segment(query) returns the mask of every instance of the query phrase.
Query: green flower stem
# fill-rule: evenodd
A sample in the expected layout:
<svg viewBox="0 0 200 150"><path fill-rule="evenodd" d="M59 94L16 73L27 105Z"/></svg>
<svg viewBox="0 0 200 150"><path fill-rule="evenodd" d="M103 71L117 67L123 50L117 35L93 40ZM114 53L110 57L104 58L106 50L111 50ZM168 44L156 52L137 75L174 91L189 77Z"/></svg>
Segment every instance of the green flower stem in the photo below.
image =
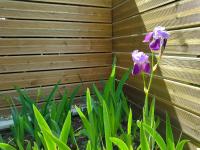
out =
<svg viewBox="0 0 200 150"><path fill-rule="evenodd" d="M143 120L145 123L145 121L148 116L148 99L149 93L153 78L154 72L154 71L152 68L151 71L149 82L148 87L146 87L145 75L143 74L142 73L144 85L145 99L143 116ZM151 58L152 56L151 62L152 60L151 64L153 69L154 65L154 53L152 53Z"/></svg>
<svg viewBox="0 0 200 150"><path fill-rule="evenodd" d="M147 90L146 83L145 74L143 72L142 75L144 86L144 91L146 94Z"/></svg>
<svg viewBox="0 0 200 150"><path fill-rule="evenodd" d="M156 70L153 69L154 67L154 53L152 53L151 57L152 55L152 63L151 61L152 68L151 72L150 77L149 83L147 91L148 94L152 83L153 75L154 77L154 71ZM156 63L156 65L157 65L157 64Z"/></svg>

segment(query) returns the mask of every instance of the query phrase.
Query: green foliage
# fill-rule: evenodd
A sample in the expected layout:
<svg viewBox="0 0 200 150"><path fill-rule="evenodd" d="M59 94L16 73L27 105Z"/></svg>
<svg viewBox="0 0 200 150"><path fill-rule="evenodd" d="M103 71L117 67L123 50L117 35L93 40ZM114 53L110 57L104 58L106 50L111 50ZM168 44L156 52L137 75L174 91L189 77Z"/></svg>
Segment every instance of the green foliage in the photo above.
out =
<svg viewBox="0 0 200 150"><path fill-rule="evenodd" d="M112 142L113 143L118 146L119 149L122 150L129 150L129 148L127 146L124 142L124 141L121 140L121 139L113 137L110 138L110 139Z"/></svg>
<svg viewBox="0 0 200 150"><path fill-rule="evenodd" d="M98 122L100 123L99 128L100 128L99 131L104 136L102 120L103 118L103 101L105 101L107 107L109 108L108 111L111 129L111 135L114 136L122 129L121 124L123 120L122 117L123 116L125 121L128 118L129 110L126 97L124 95L123 90L123 86L127 80L131 72L131 69L130 69L123 75L122 80L119 81L117 87L115 84L116 80L115 78L116 66L114 63L113 66L111 74L108 81L107 82L103 91L103 93L102 94L94 84L93 88L94 86L94 91L97 98L97 104L94 109L96 110L99 119Z"/></svg>
<svg viewBox="0 0 200 150"><path fill-rule="evenodd" d="M129 149L132 150L133 150L133 146L131 145L133 145L131 131L133 118L132 120L132 110L130 109L128 120L127 133L127 144Z"/></svg>
<svg viewBox="0 0 200 150"><path fill-rule="evenodd" d="M186 140L179 140L176 145L175 142L168 114L166 117L166 136L165 140L157 131L160 121L155 115L155 96L150 104L149 102L148 91L146 94L145 103L143 109L143 117L141 121L137 120L137 127L133 117L132 110L128 107L127 99L123 91L123 86L127 80L131 72L130 68L119 81L115 79L116 67L114 63L113 65L112 72L102 92L94 85L93 86L94 95L92 98L89 87L86 92L86 112L83 112L80 107L74 106L83 124L83 128L77 130L76 136L85 136L88 138L88 142L84 146L86 150L112 150L117 147L122 150L132 150L137 148L137 150L153 150L158 149L165 150L169 149L176 150L182 150L184 146L188 141ZM15 150L14 146L19 150L37 150L41 149L48 150L70 150L70 148L67 144L71 143L75 144L77 149L79 149L74 133L72 122L71 106L72 106L76 94L79 90L79 86L70 94L65 90L61 98L60 102L56 102L54 98L58 91L58 82L54 87L50 94L45 98L46 103L39 109L34 100L31 99L26 92L18 88L16 88L19 94L19 99L18 99L22 106L22 110L18 111L14 105L12 108L12 114L14 125L12 130L15 138L14 141L15 146L9 145L4 143L0 143L0 148L7 150ZM26 143L24 143L27 134L31 136L32 139ZM37 102L41 97L41 88L38 91ZM135 139L140 139L140 144L135 143ZM139 128L139 134L135 133Z"/></svg>
<svg viewBox="0 0 200 150"><path fill-rule="evenodd" d="M37 143L37 146L40 147L42 143L42 141L37 133L41 130L40 129L36 120L32 106L34 105L38 108L40 107L35 104L36 101L38 102L41 99L43 99L41 88L38 89L37 97L35 101L28 95L26 91L19 88L20 87L15 87L17 92L19 95L17 99L22 106L22 107L21 111L17 110L13 102L12 101L13 105L11 109L14 124L12 127L12 132L14 139L14 144L15 144L17 148L22 149L25 145L24 140L25 142L26 137L24 136L29 135L31 139ZM68 112L71 110L71 106L73 105L74 101L74 99L80 88L80 86L77 86L71 94L69 94L66 89L61 97L61 101L55 101L55 96L58 92L58 86L60 82L58 82L54 87L48 96L46 96L45 100L46 100L43 104L40 109L43 117L44 117L49 127L56 136L58 136L61 134L61 130ZM70 130L70 134L71 142L76 145L76 141L73 133L73 129L71 126Z"/></svg>
<svg viewBox="0 0 200 150"><path fill-rule="evenodd" d="M16 150L14 147L8 144L4 143L0 143L0 148L2 148L4 150Z"/></svg>
<svg viewBox="0 0 200 150"><path fill-rule="evenodd" d="M48 149L53 148L51 149L56 149L56 146L54 142L52 142L52 141L49 136L50 135L48 135L44 133L48 132L52 134L50 127L48 125L43 117L35 106L33 105L34 114L35 114L38 124L42 132L44 138L45 144L45 145L47 148Z"/></svg>
<svg viewBox="0 0 200 150"><path fill-rule="evenodd" d="M171 127L170 120L168 114L166 116L166 137L167 149L171 149L171 150L175 149L175 146L173 134L172 132L173 132Z"/></svg>
<svg viewBox="0 0 200 150"><path fill-rule="evenodd" d="M86 150L92 150L91 146L91 142L89 140L87 144Z"/></svg>
<svg viewBox="0 0 200 150"><path fill-rule="evenodd" d="M138 122L138 125L140 129L140 133L141 149L147 149L147 146L148 148L150 144L147 140L147 137L150 137L146 135L145 132L149 134L155 141L160 150L169 150L167 149L174 150L183 150L184 146L188 141L189 140L184 140L178 141L178 142L175 148L175 146L174 137L173 139L173 134L170 122L169 116L167 114L166 117L166 143L160 134L153 128L149 125L143 122Z"/></svg>
<svg viewBox="0 0 200 150"><path fill-rule="evenodd" d="M150 150L149 144L145 133L144 130L143 124L141 121L140 128L140 140L141 144L140 142L141 148L141 150Z"/></svg>
<svg viewBox="0 0 200 150"><path fill-rule="evenodd" d="M99 147L98 142L99 138L97 134L98 132L98 128L96 124L98 122L94 122L96 121L94 115L95 115L92 107L92 99L90 94L90 90L88 88L86 94L87 111L88 119L87 118L83 113L80 108L76 107L75 107L82 121L84 126L87 133L87 135L91 143L92 150L93 149L97 149L98 145Z"/></svg>
<svg viewBox="0 0 200 150"><path fill-rule="evenodd" d="M58 137L54 136L50 128L45 120L42 115L37 108L33 105L33 108L35 116L37 120L39 126L41 130L43 137L41 135L42 140L44 140L45 144L44 144L47 149L48 150L54 150L58 149L55 147L57 147L61 150L70 150L70 148L64 143L66 142L70 131L71 121L71 113L69 112L67 116L64 124L62 130L60 137L61 138L56 138Z"/></svg>
<svg viewBox="0 0 200 150"><path fill-rule="evenodd" d="M108 110L107 106L105 101L103 101L103 113L104 123L105 137L106 145L106 149L111 150L112 150L112 143L109 138L111 137L111 130L109 117Z"/></svg>
<svg viewBox="0 0 200 150"><path fill-rule="evenodd" d="M150 134L154 139L158 145L161 150L166 150L166 145L164 141L157 131L152 128L148 125L144 123L142 123L141 126L141 128L144 128L146 132ZM143 136L144 137L146 137L145 133Z"/></svg>
<svg viewBox="0 0 200 150"><path fill-rule="evenodd" d="M68 141L68 137L71 129L71 111L69 111L66 119L63 125L63 126L60 136L60 140L65 143Z"/></svg>

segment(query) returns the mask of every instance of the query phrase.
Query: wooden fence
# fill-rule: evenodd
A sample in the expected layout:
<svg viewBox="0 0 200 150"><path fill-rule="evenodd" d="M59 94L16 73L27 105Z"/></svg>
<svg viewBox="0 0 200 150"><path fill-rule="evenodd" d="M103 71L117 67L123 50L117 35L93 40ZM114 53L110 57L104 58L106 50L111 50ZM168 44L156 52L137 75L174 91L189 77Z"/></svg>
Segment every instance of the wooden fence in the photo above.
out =
<svg viewBox="0 0 200 150"><path fill-rule="evenodd" d="M198 146L200 147L200 57L200 4L199 0L99 0L29 0L25 1L13 0L0 0L0 96L0 111L1 115L5 115L9 113L9 107L10 103L6 100L7 96L13 97L16 104L20 107L15 99L16 95L14 88L15 85L26 89L32 97L36 97L37 88L41 86L44 94L48 94L54 84L61 79L60 92L67 88L71 91L78 85L82 85L76 101L80 100L86 87L91 87L93 82L100 86L99 80L107 78L110 72L112 60L112 54L117 55L117 78L119 79L131 64L132 66L131 53L136 48L148 53L148 46L142 43L145 33L152 30L156 25L165 26L170 32L171 36L155 77L153 83L151 94L156 96L156 102L157 112L164 121L166 110L170 113L175 132L180 133L181 130L185 136L191 140L187 149L193 149ZM143 96L144 98L142 79L139 77L131 77L125 87L125 91L134 107L140 109L143 104Z"/></svg>
<svg viewBox="0 0 200 150"><path fill-rule="evenodd" d="M200 0L117 0L113 0L113 38L112 42L113 46L113 53L118 57L118 78L121 78L122 74L126 71L128 67L132 65L131 52L135 49L140 49L149 54L148 46L142 43L145 33L149 32L156 26L165 26L170 32L171 36L169 40L158 70L154 79L151 94L156 96L156 101L157 113L165 120L165 113L167 110L170 114L172 122L176 131L180 134L181 130L187 138L191 139L191 142L186 149L195 149L196 147L200 147L200 57ZM139 77L130 77L130 78L125 88L126 93L130 98L131 102L139 108L143 105L144 96L143 92L143 84L142 79Z"/></svg>
<svg viewBox="0 0 200 150"><path fill-rule="evenodd" d="M90 87L92 83L96 83L100 86L98 81L102 79L107 79L110 72L110 68L112 60L112 45L111 38L112 34L111 5L111 0L29 0L25 1L5 0L1 0L0 3L0 96L0 110L1 116L9 113L9 107L10 103L6 100L10 95L16 104L20 104L15 99L16 93L13 87L16 85L22 88L26 88L29 93L32 97L36 97L37 87L42 86L43 94L48 95L54 84L61 80L60 90L62 92L65 87L70 91L73 90L76 86L81 85L81 89L78 96L82 96L86 87ZM58 94L56 98L60 98Z"/></svg>

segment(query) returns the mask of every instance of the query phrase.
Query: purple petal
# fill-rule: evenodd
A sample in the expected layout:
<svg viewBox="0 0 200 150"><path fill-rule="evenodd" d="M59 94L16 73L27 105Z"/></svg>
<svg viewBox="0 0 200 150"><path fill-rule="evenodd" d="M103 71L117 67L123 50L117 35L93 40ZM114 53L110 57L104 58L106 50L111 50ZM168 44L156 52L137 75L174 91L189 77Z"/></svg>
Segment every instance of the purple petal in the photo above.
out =
<svg viewBox="0 0 200 150"><path fill-rule="evenodd" d="M143 41L144 42L150 42L151 39L153 35L153 32L148 32L150 33L147 33Z"/></svg>
<svg viewBox="0 0 200 150"><path fill-rule="evenodd" d="M132 72L133 75L138 75L142 70L141 66L137 64L135 64L133 69Z"/></svg>
<svg viewBox="0 0 200 150"><path fill-rule="evenodd" d="M150 65L149 63L145 63L147 64L143 64L143 71L147 73L150 73L151 70Z"/></svg>
<svg viewBox="0 0 200 150"><path fill-rule="evenodd" d="M151 50L159 50L160 48L160 39L155 39L157 40L153 40L150 44L149 46Z"/></svg>
<svg viewBox="0 0 200 150"><path fill-rule="evenodd" d="M163 38L164 39L168 39L170 35L169 34L167 31L163 31L159 30L160 31L157 31L159 36Z"/></svg>
<svg viewBox="0 0 200 150"><path fill-rule="evenodd" d="M138 57L137 59L137 56L139 52L139 50L134 50L132 53L132 59L134 62L137 61Z"/></svg>

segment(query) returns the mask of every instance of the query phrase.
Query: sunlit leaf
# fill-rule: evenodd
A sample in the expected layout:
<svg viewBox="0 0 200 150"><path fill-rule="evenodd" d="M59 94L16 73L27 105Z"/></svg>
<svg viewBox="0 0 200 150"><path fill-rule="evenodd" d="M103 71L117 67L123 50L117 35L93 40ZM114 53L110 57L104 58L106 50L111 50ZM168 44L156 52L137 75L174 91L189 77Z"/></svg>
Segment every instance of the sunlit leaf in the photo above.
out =
<svg viewBox="0 0 200 150"><path fill-rule="evenodd" d="M129 149L125 143L120 139L113 137L110 138L110 139L112 142L113 143L118 146L119 149L122 150L129 150Z"/></svg>
<svg viewBox="0 0 200 150"><path fill-rule="evenodd" d="M143 123L143 125L142 125L147 133L149 133L154 139L161 150L166 150L166 145L163 139L157 131L153 129L148 125Z"/></svg>
<svg viewBox="0 0 200 150"><path fill-rule="evenodd" d="M143 124L144 123L141 123L140 130L140 138L141 150L150 150L146 135L144 131Z"/></svg>
<svg viewBox="0 0 200 150"><path fill-rule="evenodd" d="M4 150L16 150L14 147L8 144L4 143L0 143L0 148L2 148Z"/></svg>
<svg viewBox="0 0 200 150"><path fill-rule="evenodd" d="M189 140L183 140L179 142L178 143L176 147L176 150L183 150L185 144L189 142Z"/></svg>
<svg viewBox="0 0 200 150"><path fill-rule="evenodd" d="M42 132L43 134L44 132L45 131L49 131L47 132L52 133L51 130L43 117L36 107L33 105L33 108L35 116L37 120L39 126ZM49 149L51 148L52 150L56 149L56 147L55 143L50 140L49 137L50 136L44 136L44 137L46 144L46 145L48 148Z"/></svg>
<svg viewBox="0 0 200 150"><path fill-rule="evenodd" d="M170 122L170 119L168 114L166 114L166 139L167 149L174 150L175 148L174 140L173 133Z"/></svg>
<svg viewBox="0 0 200 150"><path fill-rule="evenodd" d="M71 124L71 111L69 111L67 116L63 125L63 127L61 131L60 138L61 141L65 143L68 141L68 137L70 132Z"/></svg>
<svg viewBox="0 0 200 150"><path fill-rule="evenodd" d="M109 138L111 137L111 133L110 122L109 118L108 109L106 105L105 101L103 101L103 115L104 123L105 137L106 145L106 149L111 150L112 150L112 143Z"/></svg>

